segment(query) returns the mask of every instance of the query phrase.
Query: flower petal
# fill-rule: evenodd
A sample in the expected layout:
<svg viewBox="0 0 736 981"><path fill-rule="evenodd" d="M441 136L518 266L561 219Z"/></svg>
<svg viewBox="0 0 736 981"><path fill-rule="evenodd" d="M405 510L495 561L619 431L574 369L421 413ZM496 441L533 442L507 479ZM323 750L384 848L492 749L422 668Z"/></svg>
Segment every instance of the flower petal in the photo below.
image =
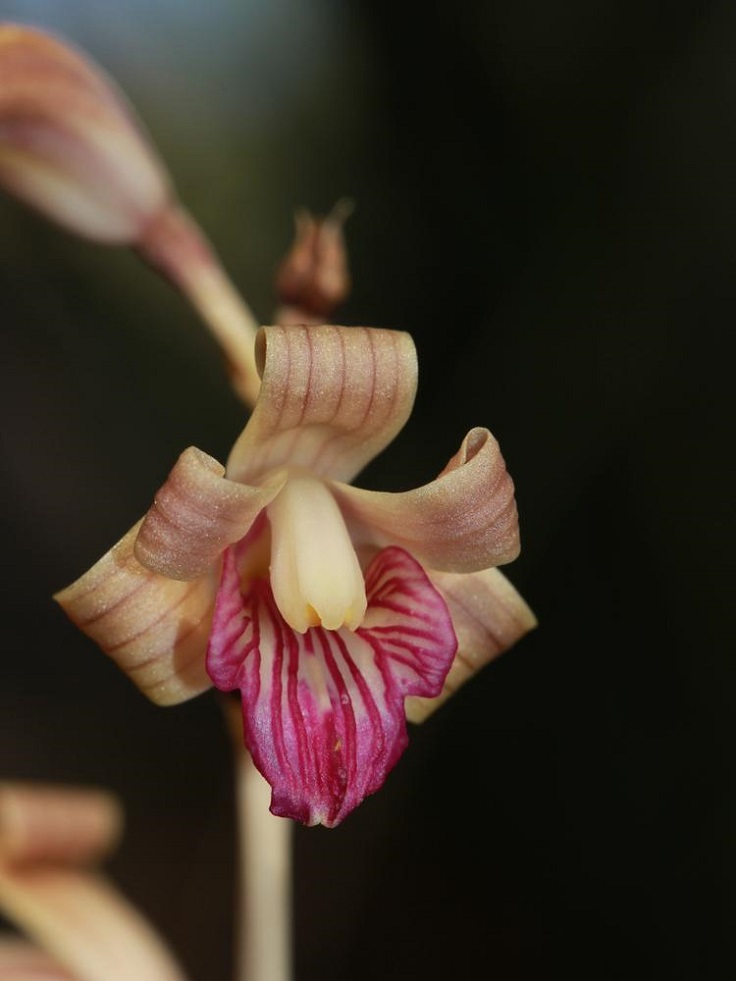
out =
<svg viewBox="0 0 736 981"><path fill-rule="evenodd" d="M180 582L158 575L143 567L134 556L133 550L140 526L140 522L81 578L54 596L73 622L103 649L150 699L159 704L176 704L211 687L203 665L216 587L215 570L191 582Z"/></svg>
<svg viewBox="0 0 736 981"><path fill-rule="evenodd" d="M356 546L373 544L380 547L392 543L408 550L425 567L455 572L471 572L513 561L519 554L519 530L513 483L507 471L497 442L487 429L475 428L468 433L458 451L437 479L417 489L401 493L374 492L335 482L330 485L348 522Z"/></svg>
<svg viewBox="0 0 736 981"><path fill-rule="evenodd" d="M405 695L438 695L457 646L447 608L418 563L402 549L390 548L378 554L366 572L368 610L362 626L353 633L345 628L332 632L317 626L300 635L288 627L279 614L267 580L254 580L242 594L235 549L226 554L208 654L208 672L220 691L241 690L243 704L244 736L256 764L273 788L271 811L309 824L337 825L368 795L380 787L404 750L407 740L404 712Z"/></svg>
<svg viewBox="0 0 736 981"><path fill-rule="evenodd" d="M0 29L0 184L48 217L76 233L106 243L131 244L166 203L171 193L167 175L145 138L123 95L96 65L69 46L40 31L13 24L1 24Z"/></svg>
<svg viewBox="0 0 736 981"><path fill-rule="evenodd" d="M193 446L182 453L165 483L157 494L153 505L145 517L135 544L135 556L141 564L152 571L177 580L191 580L203 575L216 563L225 548L243 538L250 529L259 513L272 501L285 482L287 474L283 471L261 486L253 487L224 478L225 468L212 457Z"/></svg>
<svg viewBox="0 0 736 981"><path fill-rule="evenodd" d="M317 475L349 481L396 436L406 421L413 405L417 380L416 352L410 334L394 331L357 327L302 326L262 328L257 339L256 359L262 371L262 389L253 414L233 448L227 463L227 473L231 480L253 483L266 471L286 465L308 469Z"/></svg>
<svg viewBox="0 0 736 981"><path fill-rule="evenodd" d="M451 695L487 663L511 647L538 624L534 614L514 587L498 569L488 569L475 573L462 575L450 573L432 572L430 576L447 603L458 640L458 651L440 694L435 698L413 697L406 700L406 714L409 721L416 723L422 722Z"/></svg>

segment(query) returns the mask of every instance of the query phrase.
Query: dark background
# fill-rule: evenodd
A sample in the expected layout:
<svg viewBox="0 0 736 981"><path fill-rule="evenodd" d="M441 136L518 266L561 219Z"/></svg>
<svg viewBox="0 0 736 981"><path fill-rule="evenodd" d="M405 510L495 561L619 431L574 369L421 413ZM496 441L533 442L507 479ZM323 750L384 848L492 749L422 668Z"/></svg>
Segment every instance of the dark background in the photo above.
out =
<svg viewBox="0 0 736 981"><path fill-rule="evenodd" d="M466 978L536 981L560 971L568 979L725 979L734 973L735 847L733 585L732 344L736 306L736 9L731 1L663 4L649 0L517 0L417 6L388 0L173 3L0 3L0 15L62 30L106 66L130 95L165 156L183 199L215 240L230 272L265 322L272 315L271 271L291 240L291 211L302 203L323 212L344 193L358 202L347 229L356 287L341 320L410 330L421 352L418 409L403 434L358 482L387 490L413 486L436 475L471 425L488 425L499 439L518 490L524 554L507 572L539 615L540 629L488 669L420 730L384 788L335 831L297 829L295 867L297 979ZM0 643L0 769L5 777L102 783L126 800L129 832L110 870L172 943L195 981L225 981L230 975L233 831L229 749L213 695L167 711L150 706L54 606L49 594L78 576L143 513L180 451L192 443L223 459L244 421L244 411L227 387L216 347L181 300L130 254L77 242L4 197L0 202L0 292L2 296L2 639Z"/></svg>

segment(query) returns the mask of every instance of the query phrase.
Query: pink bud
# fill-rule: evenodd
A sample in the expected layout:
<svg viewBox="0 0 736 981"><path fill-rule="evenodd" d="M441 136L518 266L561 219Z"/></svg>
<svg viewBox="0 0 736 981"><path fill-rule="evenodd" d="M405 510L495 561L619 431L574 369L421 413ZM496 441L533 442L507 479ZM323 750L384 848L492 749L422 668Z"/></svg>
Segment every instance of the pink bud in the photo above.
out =
<svg viewBox="0 0 736 981"><path fill-rule="evenodd" d="M151 221L168 204L170 189L166 172L147 141L124 96L97 66L62 42L38 30L15 24L0 24L0 186L71 231L96 241L113 244L134 244Z"/></svg>
<svg viewBox="0 0 736 981"><path fill-rule="evenodd" d="M20 25L0 23L0 185L48 218L83 237L105 244L132 246L188 299L220 344L230 366L233 386L247 403L254 404L260 383L254 362L253 347L257 326L256 319L223 270L218 257L196 222L181 207L165 170L126 100L113 81L86 57L48 34Z"/></svg>
<svg viewBox="0 0 736 981"><path fill-rule="evenodd" d="M323 323L346 298L351 286L346 249L342 228L352 209L352 203L344 199L338 202L326 218L316 218L306 210L297 211L295 239L290 251L277 270L275 282L282 309L277 319L281 323Z"/></svg>

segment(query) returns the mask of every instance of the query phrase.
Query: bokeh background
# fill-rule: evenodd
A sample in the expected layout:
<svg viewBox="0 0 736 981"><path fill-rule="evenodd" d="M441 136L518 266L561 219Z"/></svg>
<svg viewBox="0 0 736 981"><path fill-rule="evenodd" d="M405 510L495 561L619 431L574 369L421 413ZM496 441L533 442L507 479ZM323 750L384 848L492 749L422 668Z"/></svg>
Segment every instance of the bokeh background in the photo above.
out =
<svg viewBox="0 0 736 981"><path fill-rule="evenodd" d="M569 979L734 977L736 791L734 748L732 337L736 312L736 7L728 0L504 0L416 5L387 0L46 0L1 0L0 16L59 31L88 51L118 79L153 134L183 199L216 243L232 276L265 322L273 312L272 273L291 238L293 209L302 204L323 212L346 193L358 202L347 232L356 286L341 320L411 330L421 355L417 410L402 436L363 476L363 485L400 490L435 476L472 424L494 429L517 485L524 549L508 573L539 615L540 629L490 667L420 730L384 788L335 831L296 830L295 915L297 981L468 977L536 981L559 972ZM7 777L103 784L121 794L129 829L110 871L171 942L195 981L230 978L234 848L229 750L216 701L209 695L168 711L151 707L51 603L50 594L78 576L142 514L181 450L192 443L223 459L245 420L213 343L177 295L131 254L78 242L8 199L0 199L2 631L0 643L0 773Z"/></svg>

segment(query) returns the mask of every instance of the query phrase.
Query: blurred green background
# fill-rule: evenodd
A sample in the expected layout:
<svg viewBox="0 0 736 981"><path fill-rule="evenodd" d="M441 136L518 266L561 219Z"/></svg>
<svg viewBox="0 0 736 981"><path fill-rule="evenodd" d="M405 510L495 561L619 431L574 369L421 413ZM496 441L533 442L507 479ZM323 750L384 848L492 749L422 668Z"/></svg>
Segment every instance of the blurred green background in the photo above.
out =
<svg viewBox="0 0 736 981"><path fill-rule="evenodd" d="M508 573L539 615L540 629L490 667L420 730L384 788L335 831L297 829L295 904L298 979L487 978L532 981L560 972L570 979L723 979L734 974L736 784L734 766L732 335L736 305L736 8L725 0L666 5L649 0L505 0L416 5L377 0L140 0L2 2L0 15L58 31L93 55L127 91L167 162L183 200L214 240L228 269L264 322L273 315L272 270L290 242L295 207L325 211L343 194L358 202L346 229L356 286L340 320L411 330L421 355L418 407L404 433L358 482L394 490L425 482L440 470L471 425L488 425L498 437L517 487L524 551ZM54 606L49 595L78 576L144 512L180 451L193 443L223 460L246 417L227 386L216 346L176 294L131 254L78 242L6 198L0 200L3 617L0 665L0 773L5 777L99 783L118 791L128 807L128 834L110 868L171 942L195 981L230 978L233 839L229 749L212 695L166 711L150 706Z"/></svg>

